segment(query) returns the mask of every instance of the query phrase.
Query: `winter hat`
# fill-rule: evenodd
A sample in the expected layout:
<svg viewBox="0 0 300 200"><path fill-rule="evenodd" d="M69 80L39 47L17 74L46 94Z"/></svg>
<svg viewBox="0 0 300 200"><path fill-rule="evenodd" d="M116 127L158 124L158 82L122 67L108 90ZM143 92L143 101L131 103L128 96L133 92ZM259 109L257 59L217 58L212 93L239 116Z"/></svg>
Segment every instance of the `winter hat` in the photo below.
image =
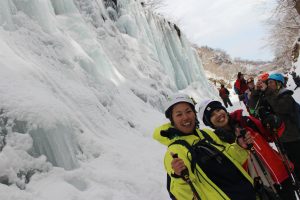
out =
<svg viewBox="0 0 300 200"><path fill-rule="evenodd" d="M203 121L206 126L208 126L213 127L213 126L210 120L212 112L217 109L222 109L226 112L227 112L226 108L223 106L221 102L214 100L205 100L200 104L199 109L198 117Z"/></svg>

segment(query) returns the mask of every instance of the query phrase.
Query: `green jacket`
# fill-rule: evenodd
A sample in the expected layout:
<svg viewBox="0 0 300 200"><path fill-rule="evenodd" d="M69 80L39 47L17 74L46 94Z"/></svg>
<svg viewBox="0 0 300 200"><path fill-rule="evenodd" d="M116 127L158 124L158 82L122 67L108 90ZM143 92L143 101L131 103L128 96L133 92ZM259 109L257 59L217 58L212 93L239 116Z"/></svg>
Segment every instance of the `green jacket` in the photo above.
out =
<svg viewBox="0 0 300 200"><path fill-rule="evenodd" d="M175 144L168 146L176 140L185 140L191 145L195 143L204 138L201 132L197 129L198 138L196 135L178 136L172 139L161 135L161 130L167 130L173 126L169 122L155 129L153 136L154 139L167 146L168 148L164 158L164 165L167 172L171 177L171 183L170 190L173 195L179 200L192 200L193 196L192 192L188 184L184 182L182 178L175 178L171 176L174 172L171 166L172 158L169 152L177 153L179 158L183 160L188 170L189 170L190 178L194 185L202 200L212 200L229 199L229 197L208 178L198 165L196 165L196 169L200 172L199 180L196 175L192 173L190 159L191 161L191 156L188 152L187 148L179 144ZM203 130L217 143L226 147L223 153L242 173L253 185L253 180L243 168L242 166L246 161L250 152L242 148L236 143L230 144L222 142L214 132L208 129ZM214 145L217 149L222 150L222 147Z"/></svg>

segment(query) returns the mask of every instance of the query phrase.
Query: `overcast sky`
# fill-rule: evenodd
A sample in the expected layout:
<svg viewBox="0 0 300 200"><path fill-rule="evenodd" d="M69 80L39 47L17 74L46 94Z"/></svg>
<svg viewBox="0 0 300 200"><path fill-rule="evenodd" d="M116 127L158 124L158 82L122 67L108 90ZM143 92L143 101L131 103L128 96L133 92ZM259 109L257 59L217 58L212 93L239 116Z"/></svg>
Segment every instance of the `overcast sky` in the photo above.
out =
<svg viewBox="0 0 300 200"><path fill-rule="evenodd" d="M269 48L265 48L268 28L264 21L271 15L271 10L274 6L274 0L191 0L165 0L166 6L162 7L160 11L174 22L178 24L190 41L201 46L207 45L208 46L225 50L232 57L240 57L245 59L258 60L273 60L273 54Z"/></svg>

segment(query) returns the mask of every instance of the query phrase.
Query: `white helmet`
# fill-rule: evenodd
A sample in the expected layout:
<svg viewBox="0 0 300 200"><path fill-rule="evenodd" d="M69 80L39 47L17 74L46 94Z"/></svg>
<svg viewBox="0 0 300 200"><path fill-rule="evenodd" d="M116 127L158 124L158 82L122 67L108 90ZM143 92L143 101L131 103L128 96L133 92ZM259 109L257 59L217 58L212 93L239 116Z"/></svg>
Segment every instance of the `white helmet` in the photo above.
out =
<svg viewBox="0 0 300 200"><path fill-rule="evenodd" d="M222 104L222 103L216 100L208 99L205 100L203 100L199 105L197 109L198 111L198 119L202 120L203 121L205 125L209 126L213 126L212 125L210 121L210 116L211 112L217 108L220 108L226 110Z"/></svg>
<svg viewBox="0 0 300 200"><path fill-rule="evenodd" d="M206 99L204 100L199 103L198 102L198 107L195 109L198 111L197 115L199 120L202 120L203 122L203 118L204 112L208 104L214 100L211 99Z"/></svg>
<svg viewBox="0 0 300 200"><path fill-rule="evenodd" d="M170 108L174 105L180 102L185 102L191 104L193 106L195 105L193 101L188 95L179 93L179 94L172 95L167 97L167 100L164 107L165 107L164 112L165 110L165 115L168 119L169 118L168 113Z"/></svg>

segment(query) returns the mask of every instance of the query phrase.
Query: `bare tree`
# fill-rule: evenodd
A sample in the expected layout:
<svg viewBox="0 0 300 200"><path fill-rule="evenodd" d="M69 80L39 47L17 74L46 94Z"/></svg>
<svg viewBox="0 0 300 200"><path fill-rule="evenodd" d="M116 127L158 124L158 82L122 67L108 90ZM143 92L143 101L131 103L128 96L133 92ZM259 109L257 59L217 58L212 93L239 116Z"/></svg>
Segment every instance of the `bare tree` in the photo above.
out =
<svg viewBox="0 0 300 200"><path fill-rule="evenodd" d="M300 0L277 0L278 5L282 8L280 9L286 9L288 10L295 9L300 16Z"/></svg>
<svg viewBox="0 0 300 200"><path fill-rule="evenodd" d="M269 39L268 43L273 49L275 53L275 60L276 64L286 68L290 67L292 63L292 52L294 41L298 38L299 34L300 26L300 14L299 16L300 8L300 0L277 0L277 5L272 16L269 21L269 25L271 26Z"/></svg>

